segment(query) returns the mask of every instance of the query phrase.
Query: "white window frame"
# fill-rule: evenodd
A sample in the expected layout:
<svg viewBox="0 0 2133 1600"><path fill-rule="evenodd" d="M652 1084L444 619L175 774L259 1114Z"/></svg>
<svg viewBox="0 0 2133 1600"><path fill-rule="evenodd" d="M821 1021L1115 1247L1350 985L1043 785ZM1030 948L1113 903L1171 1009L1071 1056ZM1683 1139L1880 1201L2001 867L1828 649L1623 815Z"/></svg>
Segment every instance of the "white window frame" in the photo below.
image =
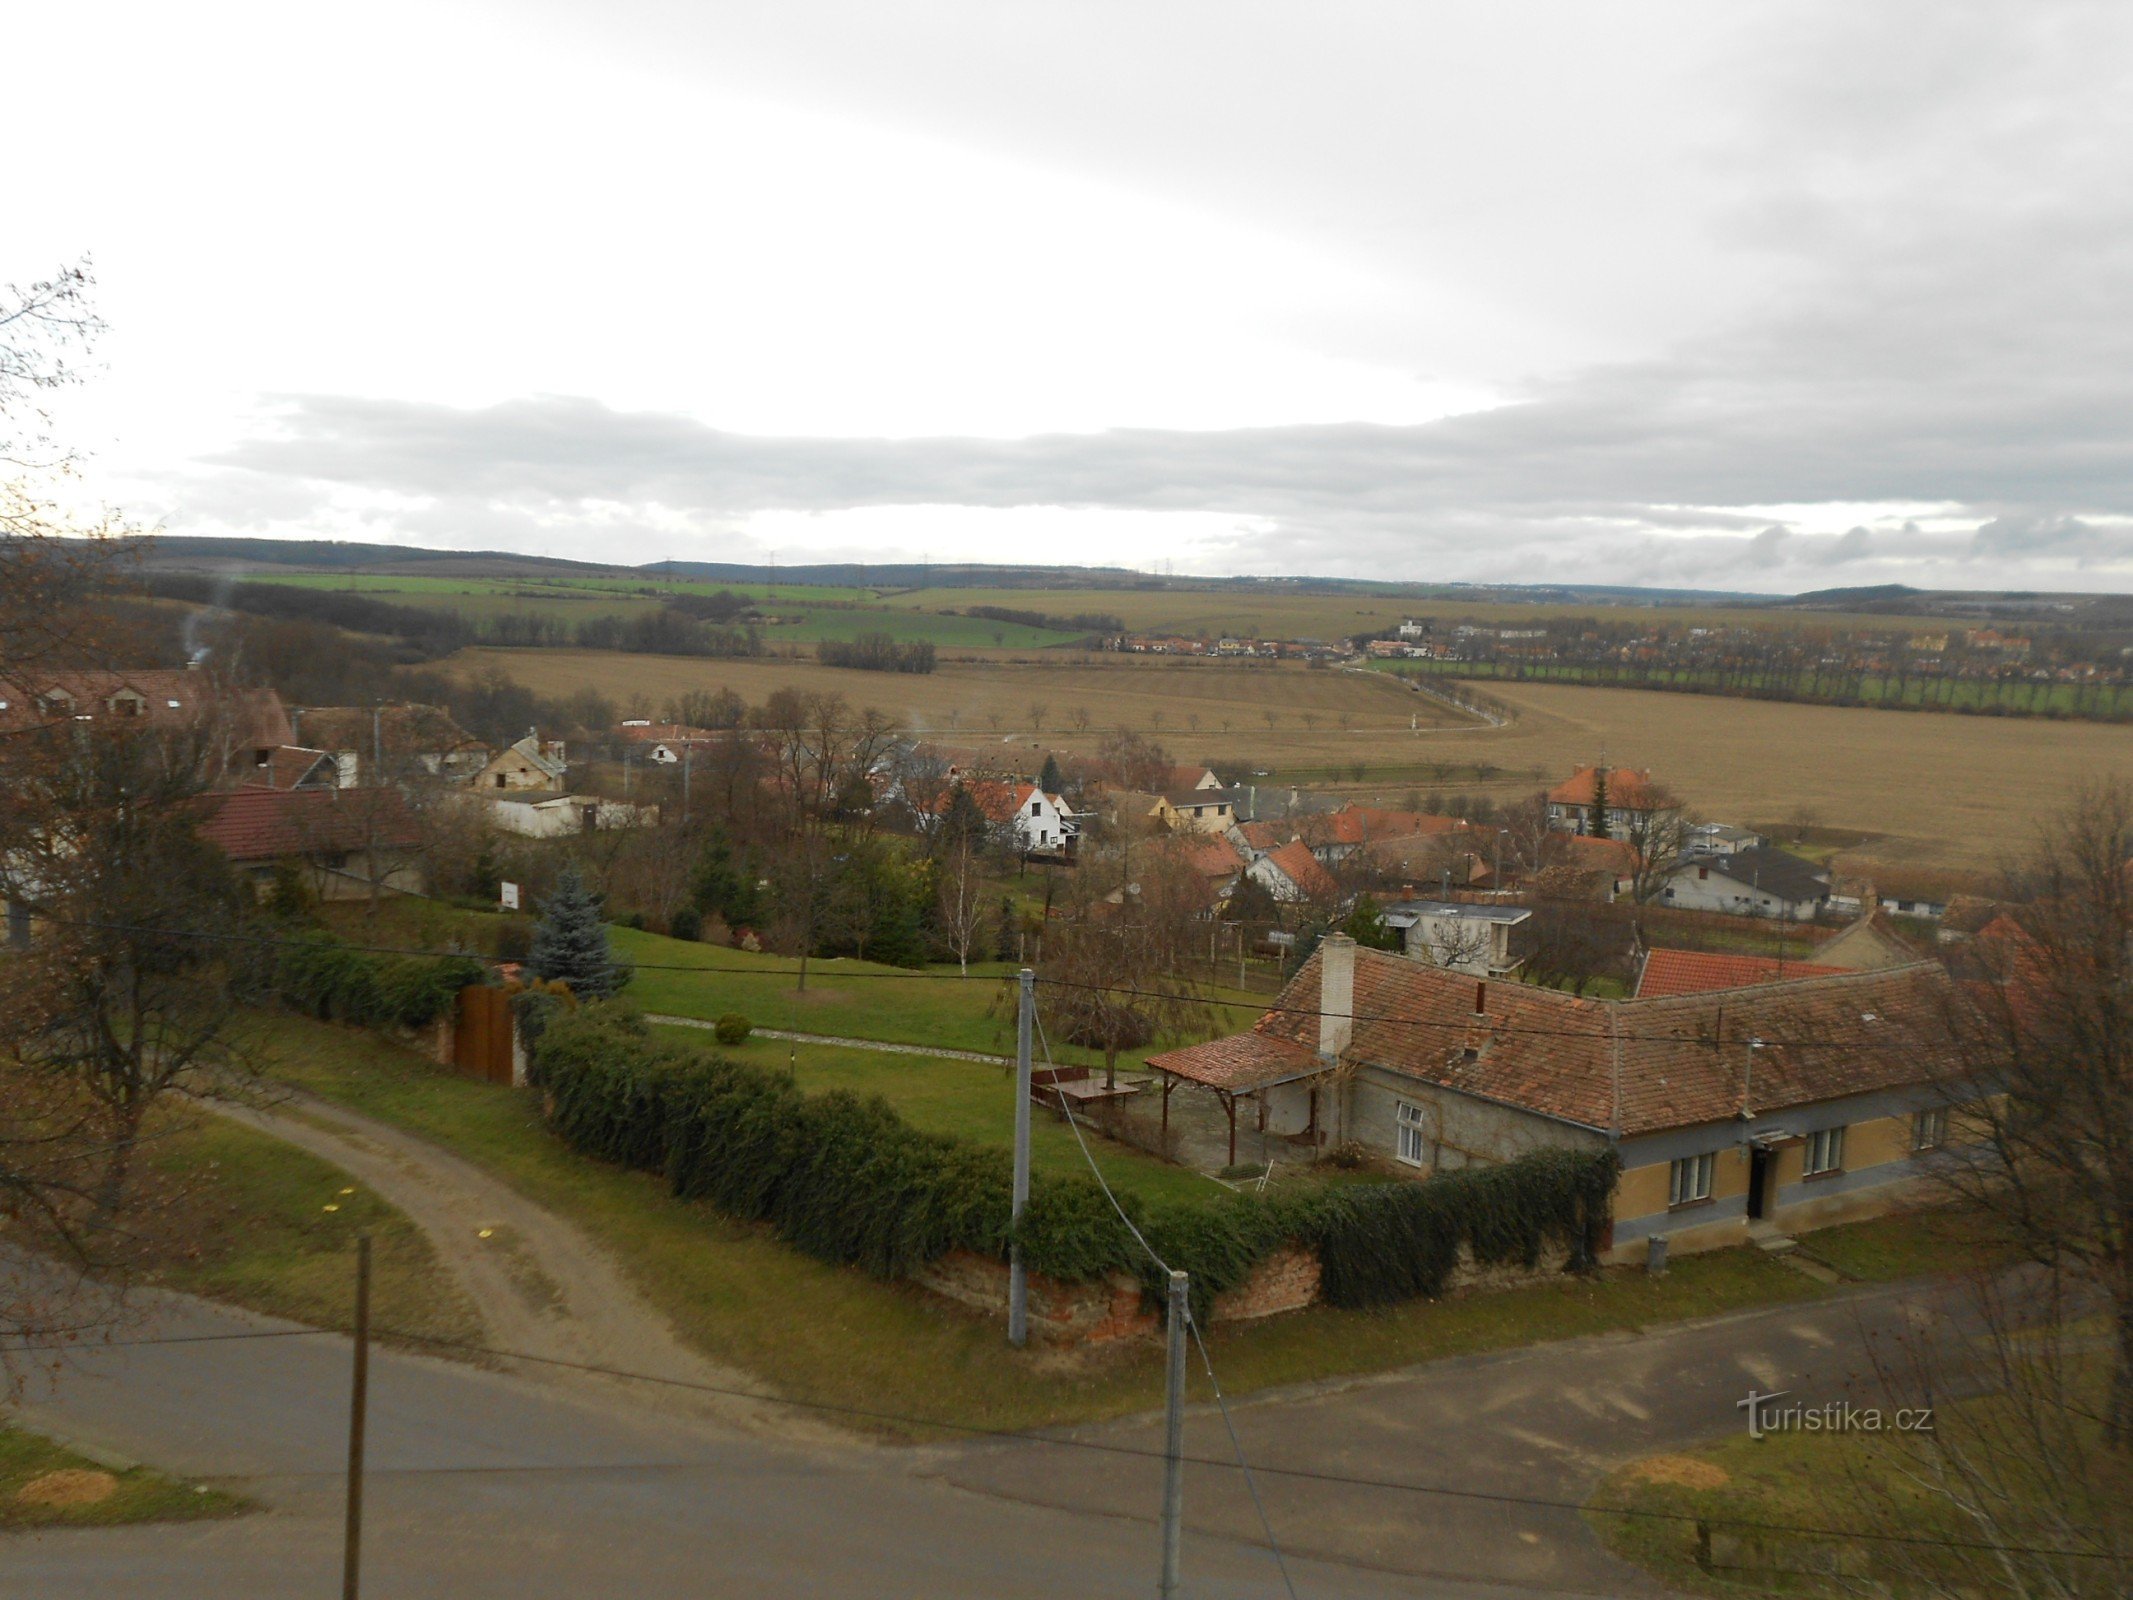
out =
<svg viewBox="0 0 2133 1600"><path fill-rule="evenodd" d="M1945 1106L1922 1108L1913 1113L1913 1148L1917 1153L1941 1148L1947 1143L1948 1111Z"/></svg>
<svg viewBox="0 0 2133 1600"><path fill-rule="evenodd" d="M1670 1208L1701 1203L1711 1199L1715 1172L1715 1152L1706 1152L1677 1159L1670 1163Z"/></svg>
<svg viewBox="0 0 2133 1600"><path fill-rule="evenodd" d="M1396 1158L1403 1164L1419 1167L1427 1165L1427 1143L1425 1110L1420 1104L1396 1099Z"/></svg>
<svg viewBox="0 0 2133 1600"><path fill-rule="evenodd" d="M1816 1131L1808 1134L1803 1150L1803 1177L1811 1177L1838 1172L1843 1169L1844 1149L1846 1128L1842 1125Z"/></svg>

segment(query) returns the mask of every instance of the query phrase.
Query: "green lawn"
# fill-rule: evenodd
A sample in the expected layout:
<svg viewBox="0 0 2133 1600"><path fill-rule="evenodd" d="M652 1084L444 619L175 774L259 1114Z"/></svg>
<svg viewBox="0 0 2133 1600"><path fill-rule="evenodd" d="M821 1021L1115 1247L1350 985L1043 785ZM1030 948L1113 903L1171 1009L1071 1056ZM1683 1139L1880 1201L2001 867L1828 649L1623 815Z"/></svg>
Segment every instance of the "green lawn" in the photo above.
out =
<svg viewBox="0 0 2133 1600"><path fill-rule="evenodd" d="M244 1498L206 1485L184 1484L142 1466L119 1471L107 1469L35 1433L0 1424L0 1530L64 1526L104 1526L155 1521L195 1520L232 1515L250 1508Z"/></svg>
<svg viewBox="0 0 2133 1600"><path fill-rule="evenodd" d="M977 1142L1010 1146L1013 1138L1014 1092L1012 1068L973 1062L789 1042L755 1037L736 1049L719 1048L739 1059L769 1066L792 1066L799 1086L810 1093L838 1089L885 1097L912 1126ZM1205 1199L1219 1192L1219 1186L1203 1176L1084 1130L1093 1156L1113 1187L1152 1199ZM1034 1168L1066 1175L1088 1170L1072 1129L1050 1111L1032 1107L1032 1163ZM701 1029L663 1025L654 1031L693 1047L714 1048L710 1035Z"/></svg>
<svg viewBox="0 0 2133 1600"><path fill-rule="evenodd" d="M718 1360L755 1373L784 1396L966 1426L1035 1426L1144 1410L1160 1400L1160 1356L1152 1345L1074 1355L1009 1350L1000 1323L950 1306L912 1287L814 1261L779 1244L768 1231L671 1198L660 1179L580 1159L545 1132L532 1095L477 1085L372 1036L283 1015L259 1023L285 1078L343 1104L433 1138L487 1167L534 1200L577 1222L611 1251L686 1337ZM1681 1258L1659 1281L1627 1269L1509 1292L1362 1313L1319 1308L1250 1326L1217 1325L1209 1341L1227 1389L1240 1392L1552 1339L1626 1330L1756 1306L1818 1298L1829 1291L1760 1251L1745 1248ZM922 1437L930 1430L907 1422L888 1431Z"/></svg>
<svg viewBox="0 0 2133 1600"><path fill-rule="evenodd" d="M951 964L917 972L844 958L808 962L808 989L795 989L799 963L795 958L750 953L722 945L680 941L636 930L613 928L610 935L616 948L641 964L628 996L647 1012L712 1019L731 1011L747 1016L755 1026L1009 1055L1015 1049L1014 965L1006 963L974 964L966 981ZM1265 998L1225 988L1207 990L1212 1009L1193 1039L1247 1027L1258 1017ZM1051 1056L1060 1062L1100 1063L1100 1053L1052 1041ZM1121 1066L1133 1065L1164 1042L1120 1056Z"/></svg>
<svg viewBox="0 0 2133 1600"><path fill-rule="evenodd" d="M129 1224L133 1267L151 1282L315 1325L346 1326L352 1315L356 1237L367 1231L373 1238L373 1302L379 1320L424 1336L463 1338L480 1327L470 1304L437 1262L428 1241L408 1218L331 1163L267 1134L204 1112L190 1111L163 1129L148 1147Z"/></svg>
<svg viewBox="0 0 2133 1600"><path fill-rule="evenodd" d="M1990 1219L1959 1210L1926 1210L1822 1229L1799 1235L1798 1250L1856 1281L1891 1282L2003 1265L2012 1258L2007 1241L1994 1233Z"/></svg>

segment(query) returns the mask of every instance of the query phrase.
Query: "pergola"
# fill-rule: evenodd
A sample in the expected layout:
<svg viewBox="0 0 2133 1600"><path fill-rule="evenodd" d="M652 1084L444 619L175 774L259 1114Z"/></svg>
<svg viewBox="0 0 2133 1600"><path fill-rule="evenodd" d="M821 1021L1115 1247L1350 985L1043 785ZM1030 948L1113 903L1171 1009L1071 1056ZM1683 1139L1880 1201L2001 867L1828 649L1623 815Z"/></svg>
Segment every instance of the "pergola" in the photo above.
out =
<svg viewBox="0 0 2133 1600"><path fill-rule="evenodd" d="M1146 1065L1162 1076L1162 1130L1167 1151L1170 1094L1180 1081L1209 1089L1216 1095L1227 1116L1229 1166L1236 1165L1236 1109L1239 1099L1261 1096L1271 1088L1319 1076L1331 1070L1327 1060L1308 1047L1254 1030L1147 1057ZM1316 1133L1317 1107L1314 1093L1310 1127Z"/></svg>

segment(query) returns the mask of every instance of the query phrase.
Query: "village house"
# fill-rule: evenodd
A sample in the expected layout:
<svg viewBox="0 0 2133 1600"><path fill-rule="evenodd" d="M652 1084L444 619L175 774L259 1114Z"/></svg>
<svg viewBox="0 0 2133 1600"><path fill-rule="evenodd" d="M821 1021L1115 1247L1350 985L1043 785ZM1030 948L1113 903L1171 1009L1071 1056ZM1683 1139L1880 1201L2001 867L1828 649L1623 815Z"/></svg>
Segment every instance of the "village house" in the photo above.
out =
<svg viewBox="0 0 2133 1600"><path fill-rule="evenodd" d="M1312 903L1331 904L1339 898L1339 890L1334 880L1302 840L1296 839L1267 852L1251 862L1246 870L1249 876L1267 890L1276 901L1285 904Z"/></svg>
<svg viewBox="0 0 2133 1600"><path fill-rule="evenodd" d="M526 735L488 760L470 778L470 787L480 791L555 791L561 789L567 778L564 741L543 740L535 730Z"/></svg>
<svg viewBox="0 0 2133 1600"><path fill-rule="evenodd" d="M1550 827L1577 835L1601 835L1616 839L1649 837L1654 828L1679 813L1681 808L1653 778L1649 770L1594 765L1579 767L1570 779L1548 791L1545 798ZM1595 826L1603 783L1605 795L1605 828Z"/></svg>
<svg viewBox="0 0 2133 1600"><path fill-rule="evenodd" d="M1523 960L1511 954L1511 931L1532 918L1528 908L1435 900L1396 901L1383 907L1380 915L1387 926L1401 931L1406 956L1445 969L1482 977L1503 976L1514 972Z"/></svg>
<svg viewBox="0 0 2133 1600"><path fill-rule="evenodd" d="M1650 999L1591 1000L1537 987L1470 977L1328 936L1253 1030L1146 1058L1170 1089L1209 1088L1231 1117L1247 1102L1269 1130L1311 1146L1352 1142L1414 1178L1551 1149L1614 1150L1621 1162L1604 1260L1630 1261L1661 1237L1676 1251L1706 1249L1874 1215L1914 1198L1940 1158L1962 1062L1948 1031L1953 980L1935 963L1756 984L1751 987Z"/></svg>
<svg viewBox="0 0 2133 1600"><path fill-rule="evenodd" d="M1803 859L1767 846L1720 855L1684 857L1667 876L1657 898L1672 908L1812 922L1830 900L1831 884L1829 872Z"/></svg>
<svg viewBox="0 0 2133 1600"><path fill-rule="evenodd" d="M1079 831L1065 802L1059 795L1046 793L1039 785L1025 781L974 780L956 785L937 799L927 826L938 826L938 819L946 816L958 791L969 798L999 840L1026 855L1055 856L1070 854Z"/></svg>
<svg viewBox="0 0 2133 1600"><path fill-rule="evenodd" d="M200 796L197 836L221 850L243 876L262 892L280 863L299 863L312 892L324 900L361 898L378 889L419 894L425 887L419 823L399 791L388 787L344 789L333 783L315 787L275 788L261 784Z"/></svg>
<svg viewBox="0 0 2133 1600"><path fill-rule="evenodd" d="M419 703L399 703L374 706L310 707L291 711L292 743L333 753L339 783L343 787L372 786L423 777L465 782L490 761L489 748L459 726L443 708Z"/></svg>
<svg viewBox="0 0 2133 1600"><path fill-rule="evenodd" d="M125 669L58 673L38 681L34 688L0 686L0 734L65 724L129 728L154 733L185 733L196 737L208 782L243 783L272 762L277 749L295 743L287 711L274 691L231 685L218 675L199 669Z"/></svg>
<svg viewBox="0 0 2133 1600"><path fill-rule="evenodd" d="M1235 804L1228 792L1218 786L1206 788L1198 787L1169 791L1161 795L1168 809L1168 823L1174 829L1192 833L1223 834L1235 824Z"/></svg>
<svg viewBox="0 0 2133 1600"><path fill-rule="evenodd" d="M1685 855L1729 855L1763 846L1766 842L1763 836L1749 829L1722 823L1697 823L1683 828L1681 853Z"/></svg>

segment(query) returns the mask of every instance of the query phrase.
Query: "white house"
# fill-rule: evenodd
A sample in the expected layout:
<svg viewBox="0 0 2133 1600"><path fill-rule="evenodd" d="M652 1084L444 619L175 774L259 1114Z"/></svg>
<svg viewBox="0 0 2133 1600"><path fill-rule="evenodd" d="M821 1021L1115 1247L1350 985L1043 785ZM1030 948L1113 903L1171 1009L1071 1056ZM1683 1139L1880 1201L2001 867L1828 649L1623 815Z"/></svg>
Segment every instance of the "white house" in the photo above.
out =
<svg viewBox="0 0 2133 1600"><path fill-rule="evenodd" d="M1416 900L1391 903L1380 912L1387 926L1402 931L1404 954L1428 964L1481 977L1507 975L1521 963L1510 952L1511 929L1530 919L1532 912L1524 907L1473 904L1436 900Z"/></svg>
<svg viewBox="0 0 2133 1600"><path fill-rule="evenodd" d="M537 732L530 733L491 758L469 781L473 789L495 792L554 790L562 786L567 772L563 742L559 740L541 740Z"/></svg>
<svg viewBox="0 0 2133 1600"><path fill-rule="evenodd" d="M1831 898L1831 883L1827 870L1777 849L1761 847L1720 855L1685 856L1666 879L1658 897L1663 904L1677 908L1797 921L1812 921Z"/></svg>
<svg viewBox="0 0 2133 1600"><path fill-rule="evenodd" d="M935 801L935 819L946 815L958 791L967 795L995 831L1010 834L1017 849L1029 854L1064 854L1079 831L1063 798L1027 781L976 780L958 784Z"/></svg>
<svg viewBox="0 0 2133 1600"><path fill-rule="evenodd" d="M519 790L490 791L481 796L488 806L490 821L500 830L526 836L544 838L649 825L658 820L658 809L591 795Z"/></svg>

